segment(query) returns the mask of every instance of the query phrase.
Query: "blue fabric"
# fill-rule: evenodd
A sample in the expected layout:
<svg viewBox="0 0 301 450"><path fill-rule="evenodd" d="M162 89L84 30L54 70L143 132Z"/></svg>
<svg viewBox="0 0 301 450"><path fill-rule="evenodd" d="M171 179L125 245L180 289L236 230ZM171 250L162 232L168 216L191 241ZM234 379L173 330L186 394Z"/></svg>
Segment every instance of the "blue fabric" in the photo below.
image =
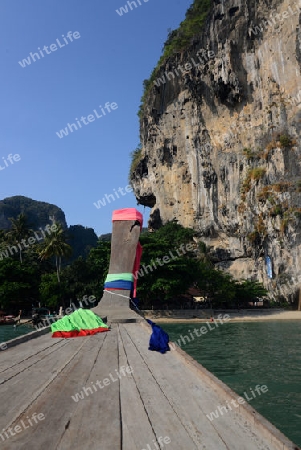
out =
<svg viewBox="0 0 301 450"><path fill-rule="evenodd" d="M170 349L168 344L169 340L169 335L161 328L149 319L146 319L148 323L152 326L152 334L150 338L149 346L149 350L156 351L157 351L163 354L167 351L171 350Z"/></svg>
<svg viewBox="0 0 301 450"><path fill-rule="evenodd" d="M270 257L268 256L266 256L265 259L266 264L266 268L267 274L270 279L274 278L273 277L272 262Z"/></svg>
<svg viewBox="0 0 301 450"><path fill-rule="evenodd" d="M116 280L118 281L106 282L105 281L104 287L106 288L113 289L115 288L127 290L132 290L133 286L133 282L120 280Z"/></svg>

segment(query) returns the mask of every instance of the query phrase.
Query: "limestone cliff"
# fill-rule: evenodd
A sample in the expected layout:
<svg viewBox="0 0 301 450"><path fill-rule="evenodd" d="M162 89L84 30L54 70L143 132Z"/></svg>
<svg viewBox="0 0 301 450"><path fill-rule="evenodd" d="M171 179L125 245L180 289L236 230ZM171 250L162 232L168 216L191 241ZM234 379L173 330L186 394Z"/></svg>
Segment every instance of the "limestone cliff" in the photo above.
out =
<svg viewBox="0 0 301 450"><path fill-rule="evenodd" d="M228 270L237 278L259 279L276 296L283 295L286 299L296 297L301 281L301 165L300 131L301 127L301 75L301 19L299 3L286 0L214 0L200 34L194 37L183 51L174 52L159 65L141 111L141 151L130 175L135 194L139 203L153 208L149 226L156 228L159 224L175 218L184 226L193 227L209 248L216 264ZM268 254L272 258L273 279L266 276L265 258Z"/></svg>
<svg viewBox="0 0 301 450"><path fill-rule="evenodd" d="M37 229L40 227L44 228L47 224L51 223L51 219L56 222L60 223L65 230L67 226L64 212L58 206L44 202L39 201L23 196L13 196L0 200L0 229L7 230L11 227L11 221L8 219L12 217L16 219L19 214L24 213L26 216L29 224L32 229Z"/></svg>

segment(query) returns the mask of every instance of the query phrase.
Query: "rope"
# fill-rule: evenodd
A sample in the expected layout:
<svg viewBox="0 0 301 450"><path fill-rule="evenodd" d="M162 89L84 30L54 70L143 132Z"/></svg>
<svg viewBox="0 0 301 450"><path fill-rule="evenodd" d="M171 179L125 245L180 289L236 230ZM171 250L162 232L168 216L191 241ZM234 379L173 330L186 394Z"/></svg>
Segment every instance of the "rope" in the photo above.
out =
<svg viewBox="0 0 301 450"><path fill-rule="evenodd" d="M145 317L143 313L132 300L130 296L124 296L124 295L113 292L106 290L103 291L106 292L112 295L114 295L122 297L128 299L132 304L137 311L138 314L148 323L146 318Z"/></svg>
<svg viewBox="0 0 301 450"><path fill-rule="evenodd" d="M129 296L125 296L121 294L119 294L106 290L103 291L111 294L114 295L116 295L127 299L131 299L130 298Z"/></svg>

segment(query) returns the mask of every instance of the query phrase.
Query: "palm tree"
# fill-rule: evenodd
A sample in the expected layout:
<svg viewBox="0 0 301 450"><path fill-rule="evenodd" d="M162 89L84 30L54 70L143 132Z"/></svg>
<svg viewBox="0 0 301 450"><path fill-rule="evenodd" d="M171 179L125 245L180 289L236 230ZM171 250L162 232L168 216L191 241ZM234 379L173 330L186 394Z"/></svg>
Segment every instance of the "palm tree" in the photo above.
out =
<svg viewBox="0 0 301 450"><path fill-rule="evenodd" d="M42 260L51 258L55 256L56 269L58 282L60 283L60 279L61 263L62 257L67 257L71 255L72 251L72 247L66 243L66 238L65 233L60 223L56 223L57 228L52 234L45 237L45 239L38 249L39 258Z"/></svg>
<svg viewBox="0 0 301 450"><path fill-rule="evenodd" d="M2 260L4 255L5 258L5 253L7 250L7 241L6 234L4 230L0 230L0 260ZM1 253L2 251L3 253L3 254Z"/></svg>
<svg viewBox="0 0 301 450"><path fill-rule="evenodd" d="M21 243L21 241L29 237L29 236L32 232L29 225L27 220L27 216L23 213L22 213L18 215L16 219L12 218L8 219L10 220L12 225L10 229L7 233L6 236L9 242L17 245ZM22 264L22 248L20 244L18 247L19 249L20 261Z"/></svg>

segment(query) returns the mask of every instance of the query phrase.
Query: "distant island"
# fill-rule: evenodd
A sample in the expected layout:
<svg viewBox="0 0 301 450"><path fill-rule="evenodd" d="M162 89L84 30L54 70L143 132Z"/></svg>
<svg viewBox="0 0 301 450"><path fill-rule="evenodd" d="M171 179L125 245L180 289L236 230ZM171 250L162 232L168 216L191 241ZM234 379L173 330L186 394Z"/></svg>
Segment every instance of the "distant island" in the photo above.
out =
<svg viewBox="0 0 301 450"><path fill-rule="evenodd" d="M0 230L8 231L11 227L11 223L10 218L16 219L21 213L25 214L29 224L33 230L44 229L47 225L55 222L60 224L64 230L68 231L69 243L72 248L72 254L67 261L69 263L81 256L86 258L91 248L97 247L98 238L94 229L85 227L81 225L72 225L68 227L66 222L65 213L56 205L45 202L39 201L23 196L11 196L0 201Z"/></svg>

